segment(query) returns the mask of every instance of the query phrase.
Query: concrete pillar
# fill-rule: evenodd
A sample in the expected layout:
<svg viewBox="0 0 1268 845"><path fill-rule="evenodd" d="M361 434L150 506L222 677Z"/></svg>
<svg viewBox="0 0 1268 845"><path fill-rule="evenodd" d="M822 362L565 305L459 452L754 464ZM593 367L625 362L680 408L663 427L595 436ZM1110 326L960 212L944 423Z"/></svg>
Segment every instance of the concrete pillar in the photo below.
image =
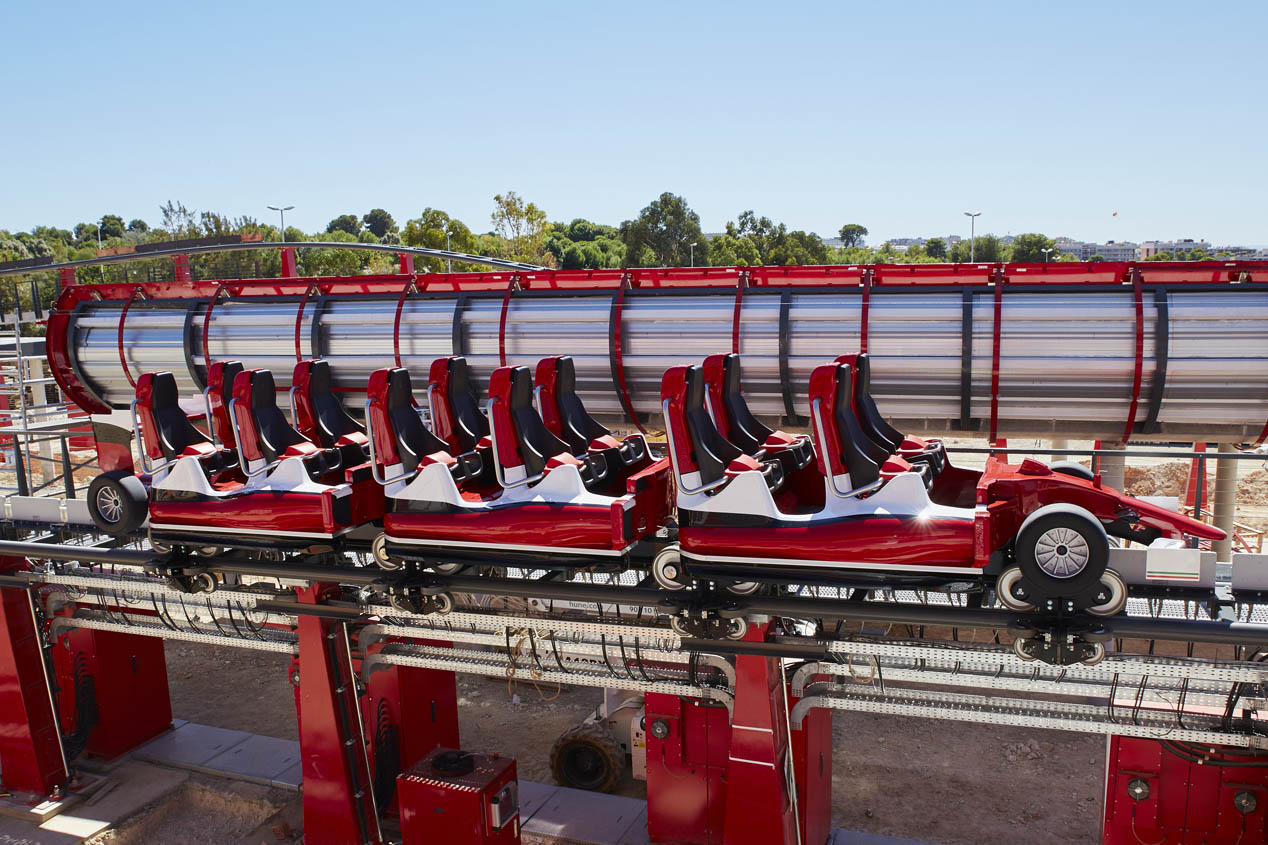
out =
<svg viewBox="0 0 1268 845"><path fill-rule="evenodd" d="M1099 466L1103 484L1120 491L1124 488L1124 474L1125 460L1123 456L1104 455L1100 457ZM1121 449L1122 445L1114 445L1114 449Z"/></svg>
<svg viewBox="0 0 1268 845"><path fill-rule="evenodd" d="M1224 531L1227 535L1224 540L1213 542L1212 546L1218 561L1231 561L1232 543L1239 462L1229 459L1216 461L1216 477L1213 502L1214 525ZM1218 447L1218 453L1231 453L1237 451L1232 444L1222 443Z"/></svg>
<svg viewBox="0 0 1268 845"><path fill-rule="evenodd" d="M1056 450L1063 450L1069 448L1068 439L1053 439L1050 444L1050 448ZM1074 456L1055 454L1051 454L1051 463L1062 461L1074 460Z"/></svg>

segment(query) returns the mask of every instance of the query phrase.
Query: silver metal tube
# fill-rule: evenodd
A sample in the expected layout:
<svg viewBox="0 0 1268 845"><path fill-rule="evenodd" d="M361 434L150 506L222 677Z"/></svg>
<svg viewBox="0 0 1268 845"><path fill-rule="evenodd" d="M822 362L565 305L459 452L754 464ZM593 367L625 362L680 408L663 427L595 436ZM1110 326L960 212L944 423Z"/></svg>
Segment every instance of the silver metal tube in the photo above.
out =
<svg viewBox="0 0 1268 845"><path fill-rule="evenodd" d="M1214 525L1224 531L1226 536L1223 540L1213 541L1212 548L1215 552L1217 561L1231 561L1238 475L1240 466L1237 461L1217 461L1213 506L1214 518ZM1224 453L1237 451L1232 444L1222 443L1218 447L1219 452Z"/></svg>

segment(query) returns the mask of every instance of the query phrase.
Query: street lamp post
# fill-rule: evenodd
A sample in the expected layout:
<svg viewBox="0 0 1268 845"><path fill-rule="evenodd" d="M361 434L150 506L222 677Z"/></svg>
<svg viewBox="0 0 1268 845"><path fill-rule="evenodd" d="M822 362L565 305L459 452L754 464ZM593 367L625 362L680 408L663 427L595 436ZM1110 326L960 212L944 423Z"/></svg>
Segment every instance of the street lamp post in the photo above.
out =
<svg viewBox="0 0 1268 845"><path fill-rule="evenodd" d="M103 247L100 221L97 226L98 253L102 252ZM99 265L101 275L101 279L103 283L105 282L104 269L104 265Z"/></svg>
<svg viewBox="0 0 1268 845"><path fill-rule="evenodd" d="M286 235L285 230L284 217L285 211L292 210L295 206L289 205L284 207L269 205L266 207L271 210L278 211L280 215L281 229L281 242L285 244Z"/></svg>
<svg viewBox="0 0 1268 845"><path fill-rule="evenodd" d="M694 269L694 249L697 245L697 242L692 242L690 245L690 266Z"/></svg>
<svg viewBox="0 0 1268 845"><path fill-rule="evenodd" d="M451 251L450 246L450 232L446 229L446 250L447 252ZM452 272L452 259L448 257L447 262L447 272L451 274Z"/></svg>
<svg viewBox="0 0 1268 845"><path fill-rule="evenodd" d="M981 215L981 212L972 213L965 211L964 215L970 217L971 225L970 252L970 263L975 262L975 218Z"/></svg>
<svg viewBox="0 0 1268 845"><path fill-rule="evenodd" d="M1053 248L1044 248L1040 250L1044 255L1044 263L1049 263L1050 254L1056 250Z"/></svg>

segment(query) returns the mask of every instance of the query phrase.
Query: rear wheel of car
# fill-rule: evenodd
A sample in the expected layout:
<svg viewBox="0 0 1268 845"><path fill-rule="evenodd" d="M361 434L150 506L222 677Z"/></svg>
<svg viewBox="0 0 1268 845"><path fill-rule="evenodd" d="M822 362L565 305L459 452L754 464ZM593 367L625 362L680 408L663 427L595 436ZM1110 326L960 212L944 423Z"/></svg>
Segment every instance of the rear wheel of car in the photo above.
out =
<svg viewBox="0 0 1268 845"><path fill-rule="evenodd" d="M371 554L374 561L380 568L389 571L395 571L403 568L403 562L391 555L387 548L387 537L386 533L381 533L372 541Z"/></svg>
<svg viewBox="0 0 1268 845"><path fill-rule="evenodd" d="M1105 600L1088 608L1087 612L1094 615L1103 616L1115 616L1124 609L1128 596L1127 587L1123 578L1118 573L1111 569L1107 569L1101 578L1101 585L1106 596Z"/></svg>
<svg viewBox="0 0 1268 845"><path fill-rule="evenodd" d="M1016 538L1015 557L1033 601L1038 606L1044 599L1063 599L1078 596L1096 586L1106 571L1109 554L1108 537L1101 523L1086 509L1070 504L1051 504L1034 511L1022 524Z"/></svg>
<svg viewBox="0 0 1268 845"><path fill-rule="evenodd" d="M679 591L688 586L688 581L682 564L679 546L675 544L670 544L659 551L654 558L651 565L652 575L657 584L663 589L673 591Z"/></svg>
<svg viewBox="0 0 1268 845"><path fill-rule="evenodd" d="M91 518L98 529L109 536L120 536L136 530L145 520L148 510L148 495L142 482L133 474L125 470L117 470L100 474L91 482L88 492L87 501Z"/></svg>
<svg viewBox="0 0 1268 845"><path fill-rule="evenodd" d="M1090 481L1094 480L1094 473L1088 468L1079 463L1072 461L1060 461L1049 464L1049 468L1054 472Z"/></svg>
<svg viewBox="0 0 1268 845"><path fill-rule="evenodd" d="M1000 574L995 587L997 596L1000 602L1006 609L1014 611L1028 611L1034 609L1034 604L1019 597L1014 592L1018 590L1023 577L1020 567L1010 567Z"/></svg>

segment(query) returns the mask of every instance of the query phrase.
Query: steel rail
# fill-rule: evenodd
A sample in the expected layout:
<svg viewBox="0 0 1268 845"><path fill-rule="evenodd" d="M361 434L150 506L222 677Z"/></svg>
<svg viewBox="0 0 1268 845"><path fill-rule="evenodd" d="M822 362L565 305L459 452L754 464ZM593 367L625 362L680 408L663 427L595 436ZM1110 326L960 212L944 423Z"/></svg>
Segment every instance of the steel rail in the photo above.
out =
<svg viewBox="0 0 1268 845"><path fill-rule="evenodd" d="M538 265L446 250L381 244L330 242L245 242L225 244L181 247L142 252L125 253L67 262L17 268L0 268L0 276L22 275L136 261L148 259L215 252L278 248L309 249L313 248L373 251L425 256L515 270L536 271L549 269Z"/></svg>

